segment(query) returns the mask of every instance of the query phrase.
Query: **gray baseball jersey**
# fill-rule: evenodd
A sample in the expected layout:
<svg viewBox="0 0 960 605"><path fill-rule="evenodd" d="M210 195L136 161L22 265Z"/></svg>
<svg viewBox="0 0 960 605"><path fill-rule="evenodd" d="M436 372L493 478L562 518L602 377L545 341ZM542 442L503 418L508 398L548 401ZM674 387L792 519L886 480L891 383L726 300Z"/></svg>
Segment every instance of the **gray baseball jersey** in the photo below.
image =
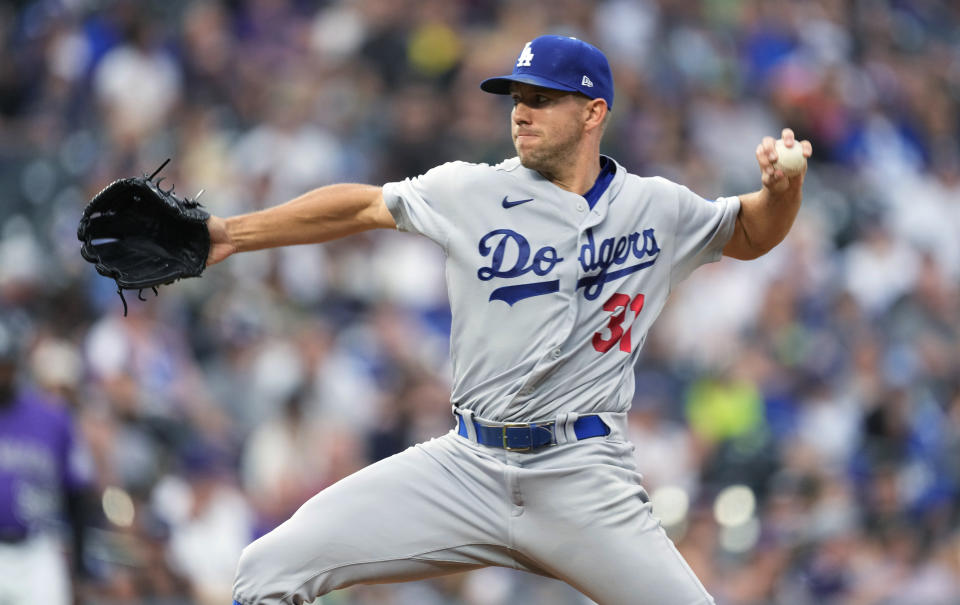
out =
<svg viewBox="0 0 960 605"><path fill-rule="evenodd" d="M452 402L482 418L504 422L529 422L552 418L563 412L591 413L627 411L633 395L633 365L650 327L660 312L672 288L700 264L718 259L733 230L740 203L736 196L708 202L685 188L661 178L640 178L606 158L607 165L615 168L612 179L591 210L585 197L561 189L514 158L493 166L459 162L444 164L419 177L384 186L384 198L400 229L423 234L439 244L446 253L446 277L453 318L451 352L454 372Z"/></svg>
<svg viewBox="0 0 960 605"><path fill-rule="evenodd" d="M626 411L633 395L633 363L647 332L674 285L702 263L718 259L734 228L740 200L734 197L709 202L662 178L637 178L606 157L598 183L585 197L560 189L513 158L495 166L448 163L415 178L383 186L384 199L400 229L424 234L446 251L446 276L452 313L453 403L462 415L502 423L556 420L555 444L525 453L480 445L472 423L372 465L317 494L285 523L243 550L234 590L235 605L299 603L352 584L411 580L492 565L511 567L563 580L603 605L714 603L652 515L626 436ZM610 433L578 440L576 418L598 413Z"/></svg>

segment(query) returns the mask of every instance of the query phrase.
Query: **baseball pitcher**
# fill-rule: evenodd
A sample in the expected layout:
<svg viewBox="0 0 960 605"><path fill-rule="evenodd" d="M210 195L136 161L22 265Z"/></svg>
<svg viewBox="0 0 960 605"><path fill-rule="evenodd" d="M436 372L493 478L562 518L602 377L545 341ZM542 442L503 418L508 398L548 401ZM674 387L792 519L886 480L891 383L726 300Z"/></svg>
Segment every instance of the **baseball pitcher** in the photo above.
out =
<svg viewBox="0 0 960 605"><path fill-rule="evenodd" d="M783 147L805 158L798 171L781 166L773 137L765 137L755 149L762 185L756 192L709 201L666 179L635 176L599 149L615 95L607 58L596 47L571 37L541 36L523 46L511 74L484 80L481 89L513 98L510 126L517 156L492 165L451 162L410 179L381 186L343 184L321 187L279 206L246 215L209 218L210 249L207 264L220 262L235 253L279 246L322 242L370 229L395 228L423 235L444 249L452 317L453 408L455 427L447 434L376 463L315 495L281 526L248 546L240 559L234 590L235 605L299 604L351 584L407 581L494 565L510 567L563 580L602 605L714 603L653 516L625 434L625 417L633 395L633 366L648 331L674 286L700 265L726 256L749 260L763 255L785 238L798 212L810 143L783 129Z"/></svg>

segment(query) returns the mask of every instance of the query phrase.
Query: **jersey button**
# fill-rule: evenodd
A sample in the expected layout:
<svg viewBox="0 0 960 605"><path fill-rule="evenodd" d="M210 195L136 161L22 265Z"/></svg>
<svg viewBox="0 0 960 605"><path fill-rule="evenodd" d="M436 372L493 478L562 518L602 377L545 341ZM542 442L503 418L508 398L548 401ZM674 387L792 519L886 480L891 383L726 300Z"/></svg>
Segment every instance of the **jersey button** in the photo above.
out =
<svg viewBox="0 0 960 605"><path fill-rule="evenodd" d="M579 202L576 206L576 210L579 212L583 212L585 208L584 204L580 203Z"/></svg>
<svg viewBox="0 0 960 605"><path fill-rule="evenodd" d="M532 394L534 390L530 387L524 387L519 391L519 395L524 396L528 396Z"/></svg>
<svg viewBox="0 0 960 605"><path fill-rule="evenodd" d="M557 359L561 356L562 352L561 349L557 348L558 349L554 349L551 353L552 358L553 356L553 359Z"/></svg>

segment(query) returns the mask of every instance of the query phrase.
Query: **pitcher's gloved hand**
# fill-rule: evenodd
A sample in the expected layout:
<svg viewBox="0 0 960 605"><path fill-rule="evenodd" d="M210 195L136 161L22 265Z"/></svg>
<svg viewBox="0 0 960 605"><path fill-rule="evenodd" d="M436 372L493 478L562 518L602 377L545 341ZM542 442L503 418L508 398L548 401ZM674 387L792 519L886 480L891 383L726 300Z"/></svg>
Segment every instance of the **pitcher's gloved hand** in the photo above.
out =
<svg viewBox="0 0 960 605"><path fill-rule="evenodd" d="M157 287L183 278L200 276L205 268L210 246L210 238L206 223L210 215L194 200L179 197L159 186L162 179L152 180L166 164L168 160L151 175L120 179L110 184L94 197L85 208L77 232L83 258L94 264L100 274L115 280L126 312L127 308L122 291Z"/></svg>

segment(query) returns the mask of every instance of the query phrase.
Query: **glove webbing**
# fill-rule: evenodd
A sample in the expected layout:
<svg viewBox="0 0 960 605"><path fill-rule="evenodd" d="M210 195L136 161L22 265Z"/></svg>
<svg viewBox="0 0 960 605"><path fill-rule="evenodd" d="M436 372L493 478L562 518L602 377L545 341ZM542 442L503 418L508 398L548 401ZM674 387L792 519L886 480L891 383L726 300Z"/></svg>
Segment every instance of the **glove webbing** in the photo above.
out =
<svg viewBox="0 0 960 605"><path fill-rule="evenodd" d="M128 306L124 296L123 291L119 283L119 278L114 278L117 286L117 292L122 302L124 310L124 317L128 316ZM168 158L146 179L152 181L155 176L160 173L163 169L172 159ZM142 295L142 289L139 289L137 296L140 301L147 301ZM156 298L159 294L158 289L154 286L150 289L152 289ZM170 192L174 191L172 185ZM156 182L159 189L159 181Z"/></svg>

